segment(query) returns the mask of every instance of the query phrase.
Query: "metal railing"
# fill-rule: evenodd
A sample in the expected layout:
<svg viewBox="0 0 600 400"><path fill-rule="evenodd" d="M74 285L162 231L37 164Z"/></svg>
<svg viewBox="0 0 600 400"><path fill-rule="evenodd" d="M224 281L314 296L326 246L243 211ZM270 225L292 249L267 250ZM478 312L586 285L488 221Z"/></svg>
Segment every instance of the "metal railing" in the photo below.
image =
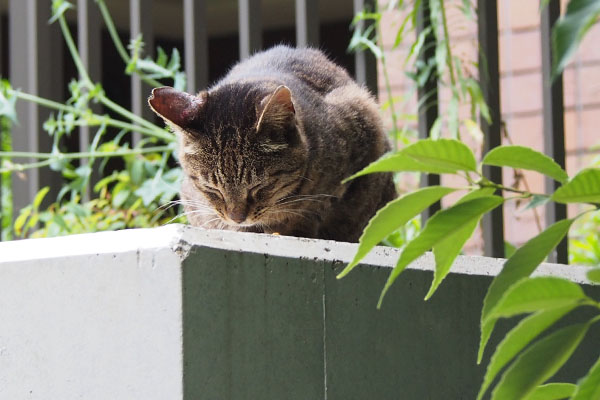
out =
<svg viewBox="0 0 600 400"><path fill-rule="evenodd" d="M60 100L64 97L63 44L56 26L48 26L47 22L50 17L50 2L35 0L8 0L8 40L1 41L10 48L1 52L9 60L1 75L9 77L13 87L41 96ZM487 124L483 118L481 127L485 137L486 151L501 143L497 5L497 0L478 0L478 25L480 53L480 76L488 78L481 81L483 95L492 115L492 124ZM541 14L542 35L543 99L545 150L561 166L565 166L562 77L557 78L550 86L550 30L559 15L559 1L551 1ZM189 92L195 92L209 83L209 61L207 25L207 0L183 0L183 16L173 24L183 24L183 47ZM101 18L92 0L77 0L77 33L79 50L92 78L98 81L101 75ZM13 145L16 150L41 151L50 149L48 135L39 133L49 112L34 104L19 101L17 110L20 122L13 130ZM238 0L239 59L243 59L263 47L263 31L260 0ZM318 0L295 0L295 22L296 42L298 46L319 45ZM43 170L26 172L27 180L14 179L14 202L16 210L30 203L41 184L59 187L61 183L58 174ZM130 34L132 38L142 33L148 48L153 48L154 36L152 24L152 0L130 0ZM483 231L486 255L500 257L504 256L503 210L499 208L483 219ZM368 52L358 52L354 60L357 80L377 93L377 65L374 56ZM136 77L131 79L131 108L139 115L150 116L145 100L149 91ZM419 110L418 136L426 138L438 114L438 108L424 105ZM567 214L564 206L553 204L548 206L546 216L548 225ZM425 87L419 90L419 98L435 96L437 105L437 82L432 75ZM556 250L553 261L567 263L566 240ZM419 17L418 31L425 29L429 22L429 10L422 7ZM376 0L348 0L356 13ZM502 180L501 168L491 167L484 171L486 175L496 181ZM439 183L439 176L425 176L422 184L430 185ZM82 130L80 142L82 147L89 143L89 132ZM439 203L424 213L426 217L439 209ZM555 183L549 181L545 183L550 191ZM426 49L421 56L427 58L431 56ZM436 39L431 34L426 40L431 42ZM422 48L434 50L434 46L426 45Z"/></svg>

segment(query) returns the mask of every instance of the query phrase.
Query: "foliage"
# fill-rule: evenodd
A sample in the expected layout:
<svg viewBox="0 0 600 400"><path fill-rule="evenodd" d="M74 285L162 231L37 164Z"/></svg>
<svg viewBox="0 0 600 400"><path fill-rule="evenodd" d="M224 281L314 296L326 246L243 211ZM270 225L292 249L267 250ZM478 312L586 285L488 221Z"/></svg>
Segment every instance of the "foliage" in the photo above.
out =
<svg viewBox="0 0 600 400"><path fill-rule="evenodd" d="M98 197L86 202L80 202L79 194L71 201L52 204L42 211L38 208L48 191L48 187L42 188L31 205L22 209L14 225L15 233L20 236L28 236L30 229L36 229L29 237L46 237L120 229L161 225L174 221L177 217L172 215L168 207L159 205L169 203L178 192L177 187L181 172L179 168L172 168L164 174L160 173L160 159L158 154L154 154L154 159L146 157L141 158L130 156L125 158L126 166L122 171L115 171L95 184L94 189Z"/></svg>
<svg viewBox="0 0 600 400"><path fill-rule="evenodd" d="M589 29L600 17L600 0L572 0L568 3L565 15L560 19L554 28L552 34L552 44L553 62L552 75L554 79L566 66L574 54L584 36Z"/></svg>
<svg viewBox="0 0 600 400"><path fill-rule="evenodd" d="M0 239L1 241L12 239L13 204L12 197L12 178L10 172L0 172L0 229L1 235ZM0 151L6 152L11 151L12 147L10 132L10 122L7 117L0 117ZM5 82L0 82L1 86Z"/></svg>
<svg viewBox="0 0 600 400"><path fill-rule="evenodd" d="M569 260L572 264L600 266L600 235L597 233L600 232L600 212L594 212L581 217L573 227L569 241Z"/></svg>
<svg viewBox="0 0 600 400"><path fill-rule="evenodd" d="M502 271L494 280L485 298L481 321L482 333L480 359L497 320L518 315L533 313L507 335L492 358L482 389L482 396L502 367L511 363L493 393L492 398L524 398L551 377L573 352L589 327L600 318L600 303L586 296L577 284L558 278L528 278L550 252L565 236L575 220L590 213L585 211L578 217L557 222L519 248L506 262ZM403 155L396 164L386 157L365 168L379 170L378 164L384 164L387 171L429 171L433 168L447 168L445 173L461 176L466 182L466 194L455 204L442 210L429 219L420 233L406 245L382 292L379 307L388 289L407 265L428 250L433 250L435 258L435 275L427 299L431 296L448 273L453 261L483 215L506 202L534 198L534 194L522 191L489 181L481 172L483 165L512 166L515 162L513 155L523 150L517 146L508 146L484 159L476 166L472 165L473 154L462 154L469 149L456 139L428 139L408 146L399 152ZM360 240L359 248L353 260L340 274L340 278L351 271L377 242L416 215L434 201L460 189L439 186L421 189L405 195L387 205L372 219ZM600 168L589 168L570 178L564 179L563 184L552 194L535 194L536 196L563 203L590 202L596 209L600 207ZM582 325L571 325L533 344L529 343L566 313L583 306L597 307L599 312ZM546 156L529 148L529 158L540 161L528 166L521 163L519 167L562 179L567 175ZM498 189L519 194L512 198L503 198L491 194ZM519 351L526 348L525 352L515 359ZM511 356L505 356L508 348Z"/></svg>
<svg viewBox="0 0 600 400"><path fill-rule="evenodd" d="M412 191L389 203L372 218L362 235L354 258L337 277L341 278L349 273L375 245L404 225L430 205L451 193L462 191L463 195L458 201L434 214L414 237L402 242L400 256L381 293L379 307L390 287L408 265L429 250L433 251L435 262L434 277L426 299L432 296L449 272L452 264L484 214L511 201L528 202L530 207L537 207L551 201L566 204L581 204L584 211L573 218L559 221L548 227L512 253L490 286L484 301L481 318L481 338L478 363L482 360L487 343L499 319L525 316L501 341L491 358L477 399L482 398L495 383L490 395L492 399L586 399L599 398L600 360L576 383L546 383L570 357L593 324L600 321L600 302L586 295L579 285L563 278L530 276L575 224L590 229L579 242L588 255L598 250L598 218L600 206L600 168L590 167L571 177L551 158L530 148L519 146L501 146L485 154L478 163L472 151L460 141L460 130L469 129L470 122L459 120L458 104L471 104L471 123L476 119L475 109L479 111L481 118L489 120L490 114L482 100L478 83L463 72L468 69L452 54L443 0L425 0L408 6L402 1L391 1L389 6L403 9L407 15L401 21L394 47L398 46L411 22L414 29L418 8L424 4L430 7L432 23L421 32L410 48L409 57L415 60L409 74L418 88L433 74L452 91L447 111L432 128L431 139L418 141L383 157L348 179L376 172L415 173L432 173L462 177L465 183L462 187L435 186ZM555 45L555 73L559 73L589 27L598 17L598 0L570 0L566 14L557 25L553 34ZM537 193L491 181L482 174L483 166L496 166L537 172L558 182L560 186L554 193ZM371 21L371 27L356 30L350 47L369 50L385 65L386 54L377 44L381 14L376 10L359 14L355 20ZM564 316L583 306L593 310L587 320L556 329L551 327ZM423 60L423 35L434 32L436 42L432 58ZM600 284L600 268L589 268L588 280ZM470 1L463 3L464 15L470 15ZM439 138L444 125L451 139ZM499 192L505 197L493 195Z"/></svg>
<svg viewBox="0 0 600 400"><path fill-rule="evenodd" d="M100 83L92 82L81 60L63 14L74 6L63 0L52 0L52 21L59 24L68 49L78 71L79 79L69 83L70 98L63 104L13 89L8 82L3 82L0 91L0 113L4 120L16 122L15 101L20 100L29 101L54 111L42 127L52 139L52 150L48 153L15 152L11 150L9 136L4 134L0 153L3 195L2 230L5 239L9 238L9 224L12 219L10 192L10 174L34 168L48 167L61 173L66 182L58 194L58 199L43 211L42 203L48 192L47 187L41 190L32 204L22 210L15 221L14 233L21 236L51 236L100 230L155 226L177 218L177 208L159 209L160 205L172 201L177 195L181 170L168 165L175 148L175 134L130 112L107 97ZM124 62L125 73L138 75L151 86L162 86L161 80L171 80L173 86L183 89L186 77L180 70L180 54L174 49L170 57L159 47L157 59L142 58L143 43L140 36L131 41L128 54L119 37L103 0L96 0L113 41ZM63 150L65 138L77 133L80 126L97 129L87 151L71 152ZM96 182L93 188L96 198L85 201L96 170L104 171L109 158L120 158L125 167ZM135 144L131 137L135 131L143 138ZM112 114L98 114L96 103ZM38 159L31 163L14 161L24 159Z"/></svg>

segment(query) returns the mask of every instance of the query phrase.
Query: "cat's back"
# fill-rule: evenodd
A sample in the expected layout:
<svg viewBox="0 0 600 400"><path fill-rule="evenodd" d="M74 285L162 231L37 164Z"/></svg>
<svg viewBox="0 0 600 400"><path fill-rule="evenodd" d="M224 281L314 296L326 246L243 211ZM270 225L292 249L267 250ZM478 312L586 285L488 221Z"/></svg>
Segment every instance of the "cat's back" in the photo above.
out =
<svg viewBox="0 0 600 400"><path fill-rule="evenodd" d="M310 48L292 48L284 45L280 45L259 53L239 63L226 75L220 84L225 84L254 79L279 80L293 87L295 81L301 83L322 94L326 94L339 87L354 83L345 70L328 59L321 51Z"/></svg>

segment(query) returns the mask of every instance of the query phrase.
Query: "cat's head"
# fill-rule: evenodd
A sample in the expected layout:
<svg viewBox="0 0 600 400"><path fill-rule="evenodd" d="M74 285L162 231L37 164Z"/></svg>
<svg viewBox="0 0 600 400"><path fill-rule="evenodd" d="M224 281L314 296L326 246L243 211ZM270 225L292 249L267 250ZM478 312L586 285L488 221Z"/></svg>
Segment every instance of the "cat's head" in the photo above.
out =
<svg viewBox="0 0 600 400"><path fill-rule="evenodd" d="M307 147L291 92L287 87L270 84L237 84L222 86L209 92L205 91L195 96L167 87L154 89L148 101L150 106L179 136L179 159L186 177L184 182L185 190L196 198L200 195L213 209L225 223L238 226L265 225L282 217L277 214L278 207L287 197L292 196L302 183L307 164Z"/></svg>

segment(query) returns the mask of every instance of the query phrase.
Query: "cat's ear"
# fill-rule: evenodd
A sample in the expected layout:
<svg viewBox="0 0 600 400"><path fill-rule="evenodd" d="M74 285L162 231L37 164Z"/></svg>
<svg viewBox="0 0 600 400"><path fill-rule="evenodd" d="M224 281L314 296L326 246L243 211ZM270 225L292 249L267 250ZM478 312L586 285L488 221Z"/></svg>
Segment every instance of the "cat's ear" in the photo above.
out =
<svg viewBox="0 0 600 400"><path fill-rule="evenodd" d="M148 100L148 104L155 113L165 120L165 122L173 127L177 127L185 129L192 126L200 117L208 98L208 93L204 91L195 96L189 94L170 87L160 87L152 90L152 93Z"/></svg>
<svg viewBox="0 0 600 400"><path fill-rule="evenodd" d="M295 108L292 99L292 95L290 89L282 84L281 86L277 87L274 92L267 96L261 101L257 110L259 116L256 128L258 132L264 124L266 124L283 127L294 121L295 115Z"/></svg>

